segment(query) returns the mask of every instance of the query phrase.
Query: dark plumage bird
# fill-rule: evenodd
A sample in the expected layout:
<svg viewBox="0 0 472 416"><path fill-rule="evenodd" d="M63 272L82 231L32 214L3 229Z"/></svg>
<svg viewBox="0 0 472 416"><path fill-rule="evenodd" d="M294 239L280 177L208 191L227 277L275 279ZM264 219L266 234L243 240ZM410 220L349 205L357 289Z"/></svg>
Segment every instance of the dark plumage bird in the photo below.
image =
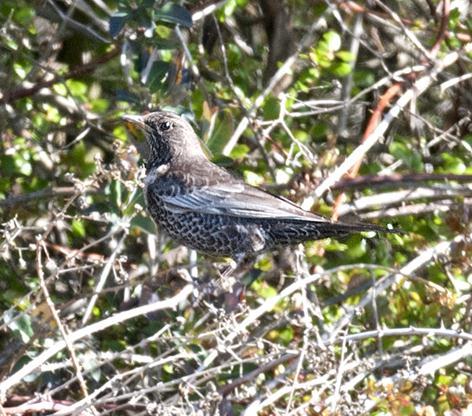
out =
<svg viewBox="0 0 472 416"><path fill-rule="evenodd" d="M150 151L145 182L145 193L148 209L155 222L166 230L170 237L190 248L215 256L228 256L240 261L245 255L254 255L276 247L363 231L389 231L381 227L367 224L353 224L334 222L302 209L289 201L247 184L224 169L209 161L203 150L199 139L188 122L174 113L159 111L142 116L134 115L123 116L124 120L144 130Z"/></svg>

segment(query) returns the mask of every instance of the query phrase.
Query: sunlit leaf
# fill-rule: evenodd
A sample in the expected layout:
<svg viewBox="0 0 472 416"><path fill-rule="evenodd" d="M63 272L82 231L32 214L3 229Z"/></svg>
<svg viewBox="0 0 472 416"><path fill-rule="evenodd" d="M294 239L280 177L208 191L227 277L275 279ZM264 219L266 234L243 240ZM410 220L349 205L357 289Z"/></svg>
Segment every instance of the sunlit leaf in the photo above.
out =
<svg viewBox="0 0 472 416"><path fill-rule="evenodd" d="M215 154L220 154L230 138L233 131L233 119L230 111L223 110L218 114L215 127L211 136L207 141L207 145L210 151Z"/></svg>
<svg viewBox="0 0 472 416"><path fill-rule="evenodd" d="M161 61L154 62L151 70L147 79L146 84L152 92L153 91L161 90L165 88L165 83L170 68L170 64L166 62Z"/></svg>

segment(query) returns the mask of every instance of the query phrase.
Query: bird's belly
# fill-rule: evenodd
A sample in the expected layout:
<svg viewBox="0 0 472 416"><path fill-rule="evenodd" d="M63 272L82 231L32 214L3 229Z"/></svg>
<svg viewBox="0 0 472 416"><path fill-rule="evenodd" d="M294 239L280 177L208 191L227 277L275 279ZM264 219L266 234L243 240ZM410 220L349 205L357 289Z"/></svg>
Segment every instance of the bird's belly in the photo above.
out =
<svg viewBox="0 0 472 416"><path fill-rule="evenodd" d="M166 210L162 204L148 204L148 209L155 222L166 230L169 236L174 240L195 250L215 256L227 256L232 257L244 254L254 254L264 250L266 241L258 226L250 223L246 223L234 217L194 212L177 213Z"/></svg>

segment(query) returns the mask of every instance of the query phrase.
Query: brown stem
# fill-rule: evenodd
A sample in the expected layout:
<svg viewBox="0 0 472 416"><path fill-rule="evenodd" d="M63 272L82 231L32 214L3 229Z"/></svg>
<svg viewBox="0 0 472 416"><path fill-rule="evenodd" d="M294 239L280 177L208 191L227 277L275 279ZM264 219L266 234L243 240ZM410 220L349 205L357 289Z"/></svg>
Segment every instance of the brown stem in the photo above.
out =
<svg viewBox="0 0 472 416"><path fill-rule="evenodd" d="M410 183L414 183L432 181L453 181L461 183L465 183L472 182L472 175L442 174L415 173L411 174L372 175L362 176L352 178L346 178L336 183L332 188L334 190L338 190L355 189L369 187L379 187L393 185L404 185Z"/></svg>
<svg viewBox="0 0 472 416"><path fill-rule="evenodd" d="M387 90L380 98L370 118L361 140L362 144L377 127L387 106L389 106L392 100L402 92L402 83L395 83L387 89ZM337 196L333 209L332 219L337 220L339 216L338 208L342 205L344 198L344 192L343 192ZM346 175L350 178L354 178L357 175L362 163L362 157L356 163L349 171Z"/></svg>
<svg viewBox="0 0 472 416"><path fill-rule="evenodd" d="M442 12L440 25L436 39L434 44L431 50L432 56L436 56L440 48L441 44L446 37L447 28L448 24L450 9L450 0L443 0L442 5Z"/></svg>
<svg viewBox="0 0 472 416"><path fill-rule="evenodd" d="M72 186L68 187L55 187L47 188L37 191L25 194L11 196L1 201L0 202L0 208L6 209L10 209L23 204L40 199L51 198L59 196L66 196L73 195L78 192L76 188Z"/></svg>

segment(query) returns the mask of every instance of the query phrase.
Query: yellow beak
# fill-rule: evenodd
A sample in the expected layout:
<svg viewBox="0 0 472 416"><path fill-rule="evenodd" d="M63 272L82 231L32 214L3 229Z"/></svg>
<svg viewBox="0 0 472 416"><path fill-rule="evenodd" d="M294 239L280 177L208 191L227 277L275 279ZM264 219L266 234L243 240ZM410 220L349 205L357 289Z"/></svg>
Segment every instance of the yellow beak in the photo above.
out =
<svg viewBox="0 0 472 416"><path fill-rule="evenodd" d="M144 130L145 129L144 116L136 115L123 115L122 118L125 121Z"/></svg>

